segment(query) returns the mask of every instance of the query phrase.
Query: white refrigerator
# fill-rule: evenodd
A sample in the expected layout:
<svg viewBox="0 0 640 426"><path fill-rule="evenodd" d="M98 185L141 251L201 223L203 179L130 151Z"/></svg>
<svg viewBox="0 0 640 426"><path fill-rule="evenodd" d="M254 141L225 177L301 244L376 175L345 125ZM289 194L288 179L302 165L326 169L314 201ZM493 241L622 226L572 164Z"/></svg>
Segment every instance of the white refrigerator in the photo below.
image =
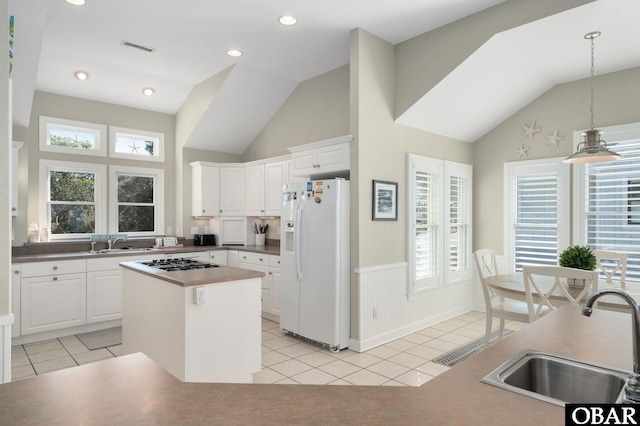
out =
<svg viewBox="0 0 640 426"><path fill-rule="evenodd" d="M284 331L325 345L334 351L348 347L350 335L350 230L349 222L350 182L342 178L283 184L283 207L281 219L281 293L280 328Z"/></svg>

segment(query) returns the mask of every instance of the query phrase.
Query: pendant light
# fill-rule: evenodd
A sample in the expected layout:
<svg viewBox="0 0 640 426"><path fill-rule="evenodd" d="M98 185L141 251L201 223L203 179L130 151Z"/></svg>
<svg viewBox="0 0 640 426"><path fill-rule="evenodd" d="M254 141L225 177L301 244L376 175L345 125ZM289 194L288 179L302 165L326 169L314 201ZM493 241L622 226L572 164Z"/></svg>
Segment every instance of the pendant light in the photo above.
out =
<svg viewBox="0 0 640 426"><path fill-rule="evenodd" d="M598 31L585 34L584 38L590 40L591 44L591 98L590 103L591 125L590 129L585 132L583 141L578 144L576 153L566 158L563 162L568 163L587 163L606 162L623 159L621 155L612 151L608 150L606 142L600 138L600 131L594 128L594 88L595 84L594 69L594 39L602 34Z"/></svg>

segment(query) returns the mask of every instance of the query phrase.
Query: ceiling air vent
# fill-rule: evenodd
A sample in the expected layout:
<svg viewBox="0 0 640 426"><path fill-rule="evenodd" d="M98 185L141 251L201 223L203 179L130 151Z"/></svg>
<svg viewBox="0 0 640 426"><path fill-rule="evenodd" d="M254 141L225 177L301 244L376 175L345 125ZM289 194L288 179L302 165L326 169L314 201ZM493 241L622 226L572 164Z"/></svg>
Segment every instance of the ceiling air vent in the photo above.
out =
<svg viewBox="0 0 640 426"><path fill-rule="evenodd" d="M121 44L124 46L133 48L137 49L150 53L154 52L156 50L153 48L147 47L137 44L126 41L123 41Z"/></svg>

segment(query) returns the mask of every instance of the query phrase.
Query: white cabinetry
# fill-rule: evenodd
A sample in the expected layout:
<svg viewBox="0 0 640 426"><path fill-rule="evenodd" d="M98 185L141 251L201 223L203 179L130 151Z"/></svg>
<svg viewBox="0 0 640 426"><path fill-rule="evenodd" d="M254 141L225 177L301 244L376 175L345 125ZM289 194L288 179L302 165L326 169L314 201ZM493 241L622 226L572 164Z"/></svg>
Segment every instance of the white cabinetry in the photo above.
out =
<svg viewBox="0 0 640 426"><path fill-rule="evenodd" d="M238 267L245 269L253 270L266 273L262 280L262 311L264 317L277 321L280 313L280 256L248 252L238 251L239 259Z"/></svg>
<svg viewBox="0 0 640 426"><path fill-rule="evenodd" d="M233 267L239 267L239 252L236 250L228 250L227 253L227 258L228 266Z"/></svg>
<svg viewBox="0 0 640 426"><path fill-rule="evenodd" d="M55 261L22 264L21 295L21 335L86 324L86 260Z"/></svg>
<svg viewBox="0 0 640 426"><path fill-rule="evenodd" d="M227 266L228 264L228 252L225 250L211 250L208 252L209 256L209 262L212 263L220 265Z"/></svg>
<svg viewBox="0 0 640 426"><path fill-rule="evenodd" d="M21 282L21 264L11 264L11 282L12 286L11 291L11 304L12 312L14 316L14 322L12 325L12 337L16 337L20 336L20 294L21 290L20 286Z"/></svg>
<svg viewBox="0 0 640 426"><path fill-rule="evenodd" d="M246 212L247 216L265 216L265 164L255 164L253 165L248 165L245 170L246 176L246 187L245 191L246 201Z"/></svg>
<svg viewBox="0 0 640 426"><path fill-rule="evenodd" d="M350 142L353 136L349 135L341 137L290 148L288 149L292 154L292 171L294 176L323 176L327 177L342 174L349 171L350 167Z"/></svg>
<svg viewBox="0 0 640 426"><path fill-rule="evenodd" d="M244 193L245 187L245 173L244 166L234 166L230 167L220 167L220 216L245 216L245 197Z"/></svg>
<svg viewBox="0 0 640 426"><path fill-rule="evenodd" d="M243 216L245 212L245 198L244 194L245 186L245 173L243 165L223 166L216 163L194 162L191 165L192 203L192 216L197 217L230 216Z"/></svg>
<svg viewBox="0 0 640 426"><path fill-rule="evenodd" d="M270 162L265 164L265 178L266 182L265 195L265 216L280 216L282 207L282 185L285 179L285 161L277 161L275 162Z"/></svg>
<svg viewBox="0 0 640 426"><path fill-rule="evenodd" d="M122 319L122 268L119 266L120 262L139 261L145 260L160 259L164 257L161 253L153 255L117 257L107 257L91 259L87 259L87 306L86 313L87 317L86 322L89 324L104 321Z"/></svg>
<svg viewBox="0 0 640 426"><path fill-rule="evenodd" d="M18 212L18 202L19 198L18 179L19 149L23 146L23 142L17 142L13 141L12 144L12 150L11 173L11 212L12 216L16 216Z"/></svg>
<svg viewBox="0 0 640 426"><path fill-rule="evenodd" d="M204 163L196 162L190 163L191 169L192 201L192 216L198 217L201 216L218 216L220 207L219 201L220 173L219 167Z"/></svg>

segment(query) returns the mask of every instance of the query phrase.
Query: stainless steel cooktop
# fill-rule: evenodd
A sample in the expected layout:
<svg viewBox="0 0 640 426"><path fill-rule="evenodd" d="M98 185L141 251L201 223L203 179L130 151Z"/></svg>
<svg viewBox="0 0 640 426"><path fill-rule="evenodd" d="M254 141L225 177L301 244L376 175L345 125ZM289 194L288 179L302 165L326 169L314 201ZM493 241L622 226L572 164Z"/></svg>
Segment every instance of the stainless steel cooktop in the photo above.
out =
<svg viewBox="0 0 640 426"><path fill-rule="evenodd" d="M210 263L203 262L191 259L179 258L173 259L161 259L138 262L144 265L166 271L181 271L199 269L205 269L219 267L219 265Z"/></svg>

